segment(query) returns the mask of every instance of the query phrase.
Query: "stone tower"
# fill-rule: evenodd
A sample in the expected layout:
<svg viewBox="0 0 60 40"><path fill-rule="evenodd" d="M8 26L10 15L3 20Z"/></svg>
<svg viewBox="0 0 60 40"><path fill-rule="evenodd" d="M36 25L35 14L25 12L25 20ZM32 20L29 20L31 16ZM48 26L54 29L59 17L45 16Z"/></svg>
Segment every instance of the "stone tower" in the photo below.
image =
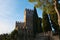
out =
<svg viewBox="0 0 60 40"><path fill-rule="evenodd" d="M28 31L34 32L33 31L33 16L34 10L26 9L25 8L24 15L24 22L25 24L24 25Z"/></svg>

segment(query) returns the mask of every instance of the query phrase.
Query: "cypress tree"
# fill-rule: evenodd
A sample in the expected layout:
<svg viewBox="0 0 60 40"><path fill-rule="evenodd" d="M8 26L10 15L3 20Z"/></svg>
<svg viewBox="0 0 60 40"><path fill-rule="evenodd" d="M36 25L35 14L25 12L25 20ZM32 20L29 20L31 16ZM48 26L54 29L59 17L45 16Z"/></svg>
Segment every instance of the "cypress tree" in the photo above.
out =
<svg viewBox="0 0 60 40"><path fill-rule="evenodd" d="M33 31L35 36L36 34L38 30L37 31L38 23L38 17L36 8L34 6L34 10L33 19Z"/></svg>
<svg viewBox="0 0 60 40"><path fill-rule="evenodd" d="M58 21L58 17L57 13L51 13L50 16L52 26L55 30L55 32L58 32L59 28Z"/></svg>
<svg viewBox="0 0 60 40"><path fill-rule="evenodd" d="M43 31L45 32L53 30L51 28L51 26L48 15L44 10L42 16L43 16L42 21L43 26L42 24L43 27Z"/></svg>
<svg viewBox="0 0 60 40"><path fill-rule="evenodd" d="M42 18L39 17L38 20L38 33L39 33L43 32L42 27Z"/></svg>

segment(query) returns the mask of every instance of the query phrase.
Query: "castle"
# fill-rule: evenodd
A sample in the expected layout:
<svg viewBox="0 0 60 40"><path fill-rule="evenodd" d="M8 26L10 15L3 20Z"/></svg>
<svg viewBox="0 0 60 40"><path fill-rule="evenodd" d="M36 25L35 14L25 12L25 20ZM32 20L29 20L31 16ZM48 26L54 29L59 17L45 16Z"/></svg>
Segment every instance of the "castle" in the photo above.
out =
<svg viewBox="0 0 60 40"><path fill-rule="evenodd" d="M16 22L16 30L27 28L25 29L30 30L32 31L33 29L33 10L25 9L24 14L24 22Z"/></svg>
<svg viewBox="0 0 60 40"><path fill-rule="evenodd" d="M26 35L28 35L28 39L30 39L33 40L33 35L35 35L38 32L39 33L39 32L42 32L41 23L42 22L42 19L40 17L39 18L35 7L34 10L31 10L31 9L25 9L25 11L24 11L24 22L16 22L16 28L15 29L18 30L19 35L21 31L21 29L25 35L25 37L27 37ZM49 32L49 35L52 35L52 33L51 32ZM40 30L40 31L37 31ZM58 37L58 36L56 38ZM37 20L38 20L38 21ZM43 34L43 33L42 34ZM50 33L51 33L51 34ZM30 37L29 37L30 36ZM44 37L43 37L44 38ZM31 38L32 38L32 39ZM27 40L27 39L26 40ZM59 39L58 40L59 40Z"/></svg>
<svg viewBox="0 0 60 40"><path fill-rule="evenodd" d="M25 27L29 32L30 30L32 34L34 30L32 29L35 28L37 29L38 24L40 27L41 25L40 26L41 23L41 19L42 18L38 17L37 12L35 7L34 10L29 9L25 9L24 14L24 22L16 22L16 30L19 30L20 28L24 29ZM38 23L39 21L39 25ZM33 28L33 26L34 26L34 27ZM37 31L37 30L36 29L36 31Z"/></svg>

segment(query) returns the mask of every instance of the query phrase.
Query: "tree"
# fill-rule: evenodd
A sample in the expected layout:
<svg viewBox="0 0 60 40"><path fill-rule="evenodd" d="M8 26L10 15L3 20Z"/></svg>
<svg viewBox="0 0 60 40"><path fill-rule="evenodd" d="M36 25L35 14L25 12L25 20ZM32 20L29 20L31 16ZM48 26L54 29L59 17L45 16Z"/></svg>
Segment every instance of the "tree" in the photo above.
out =
<svg viewBox="0 0 60 40"><path fill-rule="evenodd" d="M11 33L10 35L12 40L17 40L18 35L18 31L14 29Z"/></svg>
<svg viewBox="0 0 60 40"><path fill-rule="evenodd" d="M54 5L53 4L53 0L29 0L29 2L31 2L35 4L35 7L40 8L48 13L52 12L54 9L52 9Z"/></svg>
<svg viewBox="0 0 60 40"><path fill-rule="evenodd" d="M54 11L55 9L56 13L60 14L59 13L58 7L59 8L60 8L59 5L60 3L59 2L60 0L30 0L28 1L34 3L35 7L40 8L44 10L48 13L50 13ZM53 9L52 10L52 8L53 8Z"/></svg>
<svg viewBox="0 0 60 40"><path fill-rule="evenodd" d="M38 20L38 33L39 33L43 32L42 25L42 18L39 17Z"/></svg>
<svg viewBox="0 0 60 40"><path fill-rule="evenodd" d="M48 15L44 10L42 16L43 16L42 21L44 32L51 31L51 29L52 31L51 26Z"/></svg>
<svg viewBox="0 0 60 40"><path fill-rule="evenodd" d="M36 8L34 6L34 10L33 19L33 31L35 36L36 34L38 30L37 31L38 27L38 17Z"/></svg>
<svg viewBox="0 0 60 40"><path fill-rule="evenodd" d="M58 28L59 30L58 26L59 28L58 21L58 17L57 13L51 13L50 16L52 26L55 30L55 32L58 32Z"/></svg>
<svg viewBox="0 0 60 40"><path fill-rule="evenodd" d="M11 40L9 34L1 34L0 36L0 40Z"/></svg>
<svg viewBox="0 0 60 40"><path fill-rule="evenodd" d="M49 14L53 13L57 13L58 17L58 22L60 27L60 8L59 10L60 6L60 3L59 2L60 0L33 0L29 0L29 2L33 3L35 7L42 9L44 11ZM58 26L57 28L59 28ZM52 19L52 21L53 21L53 20ZM55 27L54 26L54 28L55 28Z"/></svg>

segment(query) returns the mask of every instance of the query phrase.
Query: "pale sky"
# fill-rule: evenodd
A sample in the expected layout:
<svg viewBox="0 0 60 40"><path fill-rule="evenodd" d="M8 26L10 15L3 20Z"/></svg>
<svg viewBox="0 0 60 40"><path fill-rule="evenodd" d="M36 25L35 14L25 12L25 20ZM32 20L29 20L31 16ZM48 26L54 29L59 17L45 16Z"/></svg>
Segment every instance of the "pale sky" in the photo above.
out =
<svg viewBox="0 0 60 40"><path fill-rule="evenodd" d="M33 4L28 2L28 0L0 0L0 34L6 33L10 33L13 29L14 31L15 26L15 22L18 21L22 21L23 23L24 19L24 12L25 8L32 9L34 8L34 5ZM38 9L39 10L37 10L40 17L42 16L42 11Z"/></svg>

